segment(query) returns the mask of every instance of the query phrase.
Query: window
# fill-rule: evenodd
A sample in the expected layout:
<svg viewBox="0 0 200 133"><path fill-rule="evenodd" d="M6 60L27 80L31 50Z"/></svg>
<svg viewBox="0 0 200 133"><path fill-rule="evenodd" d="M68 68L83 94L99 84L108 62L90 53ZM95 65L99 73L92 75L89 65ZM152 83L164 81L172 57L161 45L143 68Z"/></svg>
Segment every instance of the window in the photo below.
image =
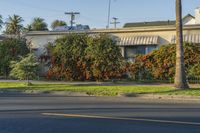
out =
<svg viewBox="0 0 200 133"><path fill-rule="evenodd" d="M136 54L146 54L146 46L136 46L136 50L137 50Z"/></svg>
<svg viewBox="0 0 200 133"><path fill-rule="evenodd" d="M151 52L157 48L157 46L153 45L155 46L147 46L146 49L146 53L145 54L151 53Z"/></svg>
<svg viewBox="0 0 200 133"><path fill-rule="evenodd" d="M139 46L129 46L125 47L125 58L128 59L136 57L134 56L138 54L144 54L142 55L147 54L151 52L156 49L157 46L155 45L141 45Z"/></svg>
<svg viewBox="0 0 200 133"><path fill-rule="evenodd" d="M134 47L126 47L125 50L125 58L133 58L137 53L137 49Z"/></svg>

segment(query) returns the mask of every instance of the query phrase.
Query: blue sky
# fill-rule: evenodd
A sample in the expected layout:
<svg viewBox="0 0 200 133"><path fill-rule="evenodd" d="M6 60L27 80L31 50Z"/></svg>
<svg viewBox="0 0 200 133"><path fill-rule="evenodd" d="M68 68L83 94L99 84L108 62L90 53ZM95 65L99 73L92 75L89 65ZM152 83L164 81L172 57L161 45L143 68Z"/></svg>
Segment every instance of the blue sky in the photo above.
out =
<svg viewBox="0 0 200 133"><path fill-rule="evenodd" d="M90 25L91 28L105 28L107 22L108 0L0 0L0 13L3 17L5 21L9 14L10 15L16 14L22 16L25 21L23 25L26 25L32 21L34 17L40 17L44 18L46 22L50 25L51 22L56 19L59 19L67 21L69 25L69 17L64 15L64 11L77 11L81 13L77 18L76 22L78 23ZM118 26L121 27L127 22L151 21L160 20L173 20L175 17L175 0L112 0L111 11L111 17L118 17L121 24ZM194 14L194 10L196 7L200 7L200 0L183 0L183 16L189 13Z"/></svg>

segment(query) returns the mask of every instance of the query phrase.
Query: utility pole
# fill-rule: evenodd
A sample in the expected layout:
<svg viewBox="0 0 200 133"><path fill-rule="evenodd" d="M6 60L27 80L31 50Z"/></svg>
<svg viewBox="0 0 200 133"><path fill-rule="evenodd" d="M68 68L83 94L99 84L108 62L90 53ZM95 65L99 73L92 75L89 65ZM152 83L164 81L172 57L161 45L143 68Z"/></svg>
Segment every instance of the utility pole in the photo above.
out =
<svg viewBox="0 0 200 133"><path fill-rule="evenodd" d="M108 5L109 3L108 8L108 17L107 24L106 28L108 29L110 25L110 18L111 6L111 0L109 0L109 1Z"/></svg>
<svg viewBox="0 0 200 133"><path fill-rule="evenodd" d="M81 14L78 12L65 12L66 15L70 15L70 24L72 29L74 22L75 24L74 20L75 22L75 16Z"/></svg>
<svg viewBox="0 0 200 133"><path fill-rule="evenodd" d="M113 22L109 23L114 25L114 28L117 28L117 24L121 23L117 21L119 19L115 17L111 18L113 19Z"/></svg>

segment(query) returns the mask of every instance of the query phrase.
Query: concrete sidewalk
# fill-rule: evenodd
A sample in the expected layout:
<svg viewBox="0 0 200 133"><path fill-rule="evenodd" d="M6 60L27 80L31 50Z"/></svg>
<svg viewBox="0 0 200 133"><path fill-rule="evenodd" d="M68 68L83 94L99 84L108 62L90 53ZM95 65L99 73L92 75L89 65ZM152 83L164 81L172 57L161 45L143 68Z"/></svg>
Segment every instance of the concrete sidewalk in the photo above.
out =
<svg viewBox="0 0 200 133"><path fill-rule="evenodd" d="M85 92L78 92L60 91L50 91L32 90L27 90L9 89L1 89L0 92L0 97L38 97L38 96L41 97L110 97L108 96L98 96L90 95ZM115 97L128 98L135 100L134 99L148 100L165 101L167 101L166 102L170 100L175 102L186 103L200 103L200 96L195 96L177 95L170 95L152 94L137 94L130 93L126 94L120 94L117 96L113 96Z"/></svg>

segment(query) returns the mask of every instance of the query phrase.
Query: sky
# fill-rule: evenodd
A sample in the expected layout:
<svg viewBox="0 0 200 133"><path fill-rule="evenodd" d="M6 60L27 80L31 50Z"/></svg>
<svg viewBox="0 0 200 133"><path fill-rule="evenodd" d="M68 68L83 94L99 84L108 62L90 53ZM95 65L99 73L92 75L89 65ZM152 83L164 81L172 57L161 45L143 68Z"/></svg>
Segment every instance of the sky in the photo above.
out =
<svg viewBox="0 0 200 133"><path fill-rule="evenodd" d="M92 28L105 28L107 24L108 8L108 4L109 0L0 0L0 13L3 17L4 21L11 15L16 14L21 16L24 20L23 25L25 26L31 23L34 17L40 17L45 19L49 26L53 20L57 19L66 21L69 25L70 18L63 13L65 12L69 12L73 11L80 12L80 15L77 16L76 21L77 24L81 24L88 25ZM120 23L117 27L123 27L124 24L128 22L144 22L148 21L175 20L175 0L111 0L111 18L115 17L119 18ZM200 0L182 0L183 4L183 15L187 15L189 13L194 15L194 10L196 7L200 7ZM111 24L110 27L114 27Z"/></svg>

